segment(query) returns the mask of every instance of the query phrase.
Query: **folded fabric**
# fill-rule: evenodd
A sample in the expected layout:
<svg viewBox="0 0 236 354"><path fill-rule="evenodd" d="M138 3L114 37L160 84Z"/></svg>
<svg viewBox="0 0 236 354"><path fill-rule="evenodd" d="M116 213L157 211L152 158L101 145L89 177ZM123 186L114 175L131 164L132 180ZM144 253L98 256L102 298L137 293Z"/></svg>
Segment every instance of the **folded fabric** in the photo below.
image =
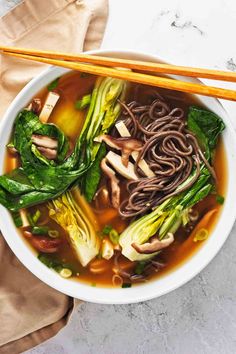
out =
<svg viewBox="0 0 236 354"><path fill-rule="evenodd" d="M56 334L67 322L74 305L73 300L44 284L28 271L16 258L0 233L0 317L1 321L0 342L0 353L20 353L34 346ZM46 50L69 51L78 52L98 48L103 37L108 11L107 0L25 0L6 15L0 19L0 43L11 46L35 48ZM44 69L45 65L5 56L0 57L0 118L2 118L6 109L18 92L34 77Z"/></svg>

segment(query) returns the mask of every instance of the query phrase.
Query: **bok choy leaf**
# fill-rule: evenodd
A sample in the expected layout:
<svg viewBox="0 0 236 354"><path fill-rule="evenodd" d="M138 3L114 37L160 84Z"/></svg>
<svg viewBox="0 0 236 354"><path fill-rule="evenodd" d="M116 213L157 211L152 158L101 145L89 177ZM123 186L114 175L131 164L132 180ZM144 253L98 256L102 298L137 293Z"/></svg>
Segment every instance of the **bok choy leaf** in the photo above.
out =
<svg viewBox="0 0 236 354"><path fill-rule="evenodd" d="M76 201L71 192L66 192L60 197L53 201L48 204L49 210L49 216L55 221L66 231L68 235L68 239L73 250L75 254L80 262L84 267L99 253L100 243L100 239L97 235L94 225L94 221L89 214L88 207L85 205L87 204L83 197L77 193L76 196Z"/></svg>
<svg viewBox="0 0 236 354"><path fill-rule="evenodd" d="M71 155L67 158L69 144L67 139L63 132L56 126L52 124L45 124L41 123L37 115L30 111L24 110L18 114L15 124L14 135L14 146L20 155L21 163L22 166L8 174L0 176L0 203L12 211L16 211L22 208L37 204L56 197L60 195L64 192L73 184L90 168L94 161L100 147L100 143L94 142L94 138L98 135L107 131L115 121L120 111L120 106L116 99L124 95L126 84L124 81L110 78L98 78L94 88L88 113L80 136ZM44 135L57 139L58 143L57 154L57 160L51 161L46 159L37 151L37 147L33 146L31 138L33 134ZM85 178L83 184L88 183Z"/></svg>
<svg viewBox="0 0 236 354"><path fill-rule="evenodd" d="M152 236L157 235L161 241L169 232L174 234L183 222L183 217L189 208L207 196L210 192L213 186L210 182L210 172L204 167L202 167L200 176L190 189L166 200L153 211L130 224L123 232L120 236L119 242L122 249L122 254L132 261L144 261L155 256L158 252L150 254L143 254L139 253L133 248L132 244L135 243L140 245L149 241ZM195 176L191 175L187 181Z"/></svg>

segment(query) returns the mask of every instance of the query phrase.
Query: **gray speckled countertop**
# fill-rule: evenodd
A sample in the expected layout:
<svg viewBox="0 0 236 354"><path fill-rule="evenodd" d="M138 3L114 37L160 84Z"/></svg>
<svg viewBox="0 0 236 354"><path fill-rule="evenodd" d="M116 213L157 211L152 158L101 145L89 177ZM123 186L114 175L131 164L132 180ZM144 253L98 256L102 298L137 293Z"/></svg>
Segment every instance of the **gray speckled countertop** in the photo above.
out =
<svg viewBox="0 0 236 354"><path fill-rule="evenodd" d="M69 325L56 336L45 343L27 352L27 354L127 354L156 353L165 354L169 353L182 354L232 354L236 352L236 240L236 227L234 227L225 245L209 266L191 281L182 287L163 297L142 303L130 305L111 306L82 303L77 309ZM236 29L236 0L195 1L183 0L118 0L110 0L110 17L102 48L131 49L144 51L160 55L168 61L173 61L177 64L203 66L232 70L236 70L236 46L233 39ZM0 0L0 16L20 0ZM233 120L236 112L236 103L224 102L225 106ZM236 84L230 86L236 88Z"/></svg>

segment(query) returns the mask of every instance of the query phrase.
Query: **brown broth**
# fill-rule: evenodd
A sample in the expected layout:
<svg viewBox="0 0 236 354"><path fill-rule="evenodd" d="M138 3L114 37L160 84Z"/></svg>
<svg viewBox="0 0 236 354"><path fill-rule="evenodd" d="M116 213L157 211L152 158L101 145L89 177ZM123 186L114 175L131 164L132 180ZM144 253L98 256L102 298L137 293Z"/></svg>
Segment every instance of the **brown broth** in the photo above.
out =
<svg viewBox="0 0 236 354"><path fill-rule="evenodd" d="M75 110L75 101L92 90L96 77L89 75L84 77L78 72L64 75L60 78L58 87L54 90L60 94L60 99L52 113L49 122L57 124L64 132L69 137L71 142L74 143L82 127L86 112ZM52 229L57 229L64 240L63 248L55 255L51 255L52 257L58 257L62 262L70 265L77 275L73 278L92 285L92 286L111 287L113 274L114 260L104 261L106 265L106 270L101 274L94 274L89 270L89 266L85 268L81 266L72 251L68 242L66 232L55 222L49 218L46 203L32 207L27 210L32 214L38 209L42 212L39 220L39 224L44 222ZM160 260L166 263L166 267L157 273L153 272L149 279L154 279L174 270L193 255L198 249L204 245L204 241L198 242L193 242L194 231L187 231L182 227L176 232L174 243L166 249L160 253ZM105 205L102 200L91 203L92 211L101 231L107 225L111 225L120 233L127 227L128 223L121 218L116 210L109 205ZM224 196L226 192L227 171L225 151L221 138L217 146L213 163L217 177L217 193ZM193 208L199 212L199 221L208 210L216 209L215 213L210 220L204 227L210 232L214 229L220 214L222 206L216 202L216 195L210 195ZM202 105L192 96L177 92L160 89L159 91L168 101L171 107L177 106L182 108L187 112L188 107L193 104L200 106ZM8 172L21 164L16 155L7 152L5 162L5 172ZM124 269L128 270L132 270L136 267L136 262L131 262L122 256L119 261ZM44 102L48 92L47 87L39 92L37 96ZM129 98L131 100L135 93L135 85L130 85ZM147 88L142 88L139 92L139 98L141 103ZM105 179L102 179L100 186L105 183ZM30 243L30 238L26 243Z"/></svg>

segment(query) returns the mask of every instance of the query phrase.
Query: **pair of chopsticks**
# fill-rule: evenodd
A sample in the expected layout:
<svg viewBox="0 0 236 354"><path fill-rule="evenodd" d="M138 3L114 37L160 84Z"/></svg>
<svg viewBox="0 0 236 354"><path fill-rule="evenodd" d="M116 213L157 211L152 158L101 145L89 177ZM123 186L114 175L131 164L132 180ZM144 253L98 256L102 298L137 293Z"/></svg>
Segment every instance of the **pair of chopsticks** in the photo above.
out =
<svg viewBox="0 0 236 354"><path fill-rule="evenodd" d="M170 74L182 76L211 79L225 81L236 82L236 73L230 72L181 66L133 60L121 59L93 55L81 54L72 54L57 52L43 51L21 48L0 46L0 53L6 55L18 58L26 59L71 69L100 76L107 76L153 86L189 93L215 97L229 100L236 101L236 91L227 89L220 88L163 77L156 76L155 74ZM140 72L135 72L130 70L137 70ZM118 66L119 70L116 69Z"/></svg>

